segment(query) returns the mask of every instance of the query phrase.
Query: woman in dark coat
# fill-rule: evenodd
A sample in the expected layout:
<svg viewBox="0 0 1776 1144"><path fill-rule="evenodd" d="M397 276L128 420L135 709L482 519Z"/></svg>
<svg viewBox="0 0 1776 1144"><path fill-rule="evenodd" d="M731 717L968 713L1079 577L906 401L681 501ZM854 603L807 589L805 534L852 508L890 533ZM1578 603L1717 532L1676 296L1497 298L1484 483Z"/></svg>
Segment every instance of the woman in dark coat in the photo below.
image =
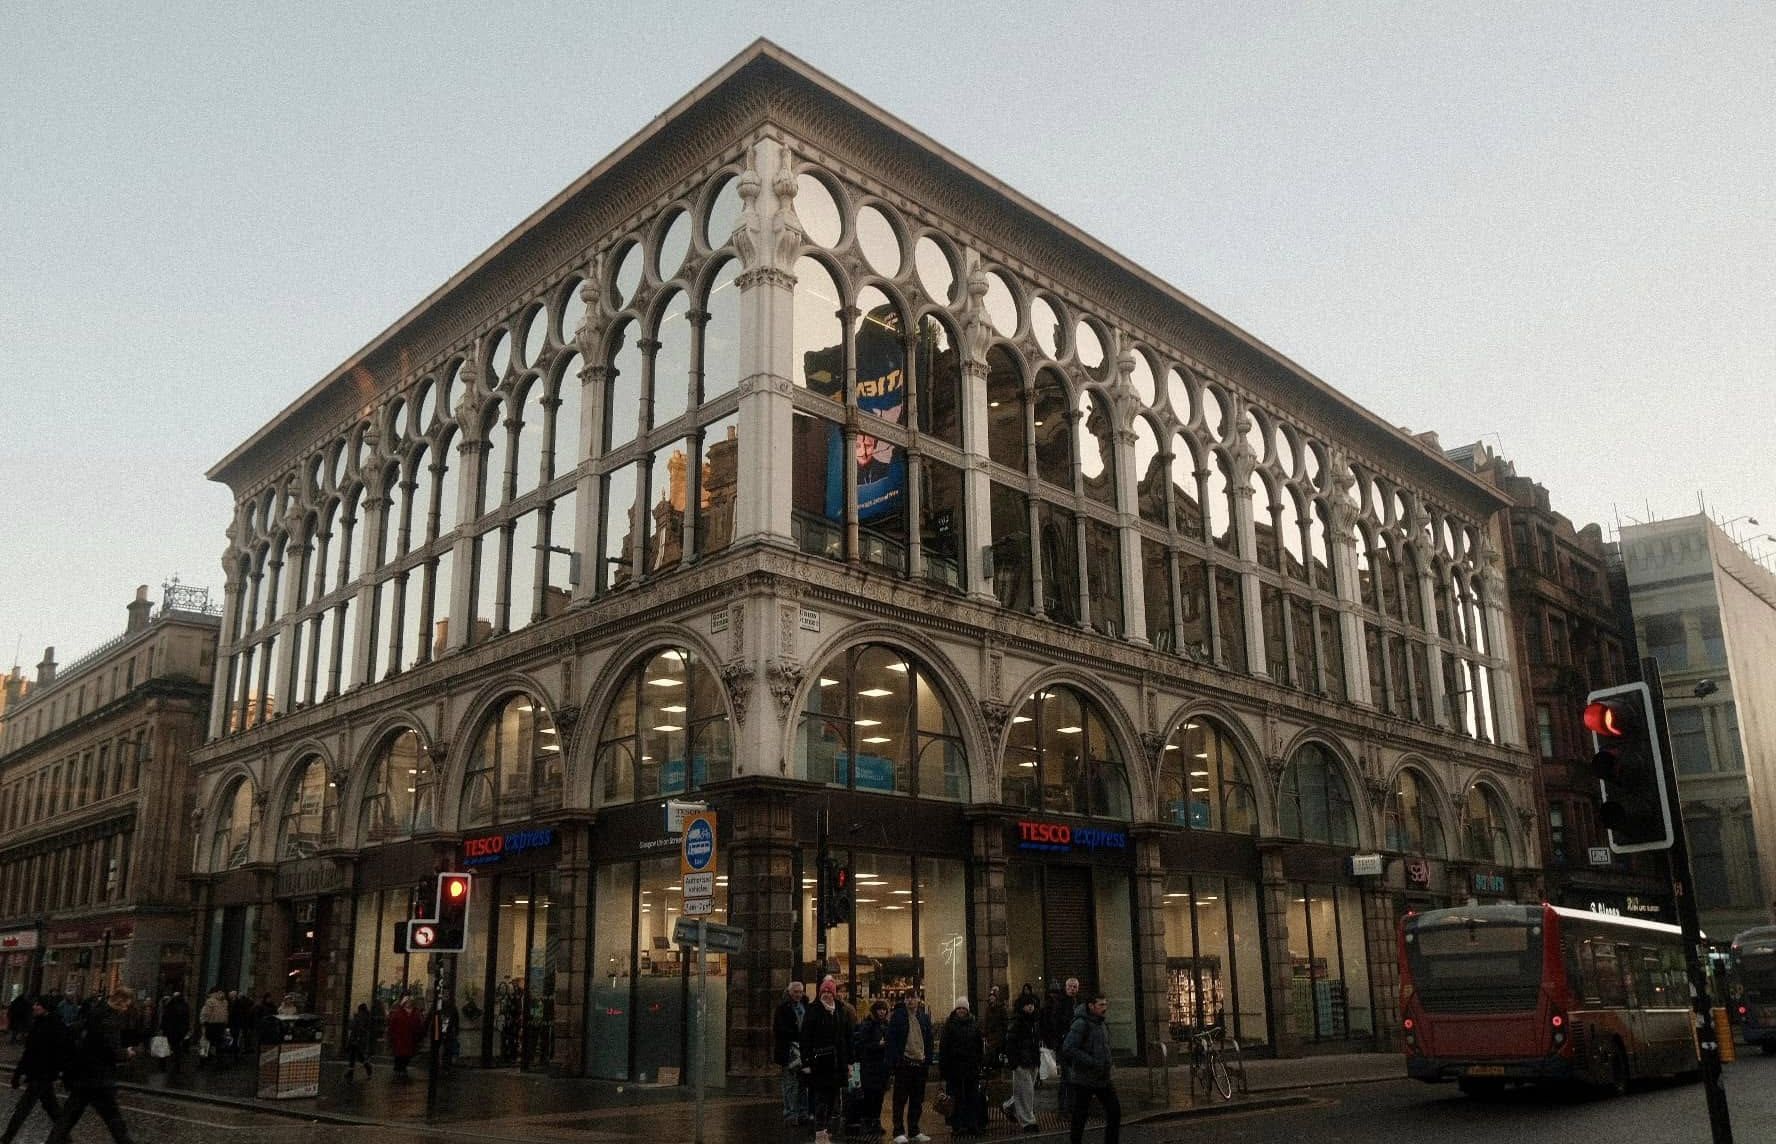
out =
<svg viewBox="0 0 1776 1144"><path fill-rule="evenodd" d="M181 1074L187 1044L191 1031L191 1011L189 1003L182 992L175 991L161 1008L159 1032L167 1038L170 1054L170 1068L174 1076Z"/></svg>
<svg viewBox="0 0 1776 1144"><path fill-rule="evenodd" d="M984 1097L979 1086L984 1056L984 1045L980 1025L971 1012L967 998L959 998L941 1033L939 1063L946 1090L954 1102L949 1124L957 1135L983 1134L986 1126Z"/></svg>
<svg viewBox="0 0 1776 1144"><path fill-rule="evenodd" d="M869 1134L879 1134L883 1100L890 1080L890 1063L888 1057L889 1007L885 999L878 998L872 1003L867 1015L858 1025L853 1037L854 1059L860 1063L861 1096L856 1115L857 1122Z"/></svg>
<svg viewBox="0 0 1776 1144"><path fill-rule="evenodd" d="M1005 1043L1005 1054L1013 1076L1012 1099L1006 1103L1007 1110L1020 1124L1025 1131L1033 1130L1036 1124L1035 1089L1042 1045L1042 1033L1038 997L1027 987L1016 1000Z"/></svg>
<svg viewBox="0 0 1776 1144"><path fill-rule="evenodd" d="M844 1011L837 1004L836 989L829 978L822 983L818 1003L810 1007L804 1017L800 1037L800 1051L804 1074L807 1078L810 1109L814 1118L817 1144L826 1144L830 1139L830 1123L841 1088L847 1078L850 1060L851 1034Z"/></svg>

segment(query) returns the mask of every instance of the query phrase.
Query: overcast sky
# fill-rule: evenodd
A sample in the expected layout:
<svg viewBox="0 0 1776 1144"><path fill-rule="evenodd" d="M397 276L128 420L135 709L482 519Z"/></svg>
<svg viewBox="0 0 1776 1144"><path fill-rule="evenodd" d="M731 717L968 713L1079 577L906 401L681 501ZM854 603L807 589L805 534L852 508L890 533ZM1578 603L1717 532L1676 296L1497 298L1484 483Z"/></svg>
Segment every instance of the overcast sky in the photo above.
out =
<svg viewBox="0 0 1776 1144"><path fill-rule="evenodd" d="M121 631L137 583L220 586L230 496L203 472L453 273L757 37L765 35L1175 285L1395 424L1438 431L1445 446L1483 439L1549 488L1556 507L1580 523L1688 515L1705 502L1745 537L1776 530L1776 473L1766 447L1776 400L1776 5L1252 3L630 4L102 4L10 1L0 8L0 660L33 666L50 643L63 664Z"/></svg>

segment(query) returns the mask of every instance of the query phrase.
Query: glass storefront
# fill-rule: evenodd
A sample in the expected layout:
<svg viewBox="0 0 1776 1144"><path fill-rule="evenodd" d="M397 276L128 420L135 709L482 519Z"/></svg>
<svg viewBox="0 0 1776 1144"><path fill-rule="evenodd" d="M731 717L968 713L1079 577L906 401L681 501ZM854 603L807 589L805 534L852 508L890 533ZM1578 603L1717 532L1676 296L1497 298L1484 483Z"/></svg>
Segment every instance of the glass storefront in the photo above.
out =
<svg viewBox="0 0 1776 1144"><path fill-rule="evenodd" d="M1306 1040L1323 1041L1372 1036L1374 1029L1361 894L1352 887L1307 883L1292 883L1287 942L1291 961L1288 1000L1290 1029Z"/></svg>
<svg viewBox="0 0 1776 1144"><path fill-rule="evenodd" d="M596 872L592 961L595 970L585 1034L588 1075L648 1083L659 1079L662 1069L684 1076L696 1034L687 1016L697 1010L697 954L684 954L672 941L674 926L682 915L683 896L677 853L672 856L603 865ZM706 1015L709 1022L705 1060L711 1084L726 1076L727 957L719 954L707 955ZM706 918L721 925L727 921L725 875L717 878L716 910Z"/></svg>
<svg viewBox="0 0 1776 1144"><path fill-rule="evenodd" d="M1082 993L1103 991L1113 1002L1106 1019L1113 1051L1134 1054L1139 1043L1130 875L1123 867L1012 861L1006 866L1006 903L1009 945L1008 974L1013 996L1027 983L1044 998L1051 983L1078 977Z"/></svg>
<svg viewBox="0 0 1776 1144"><path fill-rule="evenodd" d="M225 990L236 990L254 996L259 995L254 974L254 943L259 907L255 905L214 907L211 912L206 955L204 965L209 981L201 985L205 989L219 987Z"/></svg>
<svg viewBox="0 0 1776 1144"><path fill-rule="evenodd" d="M1245 1046L1268 1042L1264 975L1256 888L1252 884L1217 876L1167 874L1163 898L1167 979L1167 1021L1173 1039L1182 1039L1193 1029L1219 1024Z"/></svg>
<svg viewBox="0 0 1776 1144"><path fill-rule="evenodd" d="M935 1019L942 1020L954 1007L956 997L968 995L970 970L965 865L957 860L840 850L833 853L834 862L850 863L855 885L853 924L832 927L828 932L828 953L824 967L817 959L814 877L817 861L812 851L804 855L801 959L798 979L813 985L829 972L848 988L850 999L862 1010L870 998L885 997L892 1002L909 989L918 987Z"/></svg>

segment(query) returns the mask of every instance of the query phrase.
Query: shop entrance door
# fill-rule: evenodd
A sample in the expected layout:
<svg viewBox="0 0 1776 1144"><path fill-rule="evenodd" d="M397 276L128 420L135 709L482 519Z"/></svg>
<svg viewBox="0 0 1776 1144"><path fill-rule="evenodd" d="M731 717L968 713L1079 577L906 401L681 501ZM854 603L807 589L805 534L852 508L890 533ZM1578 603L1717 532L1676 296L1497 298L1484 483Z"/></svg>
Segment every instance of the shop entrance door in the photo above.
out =
<svg viewBox="0 0 1776 1144"><path fill-rule="evenodd" d="M1044 959L1049 981L1063 981L1077 976L1086 990L1098 985L1091 870L1087 867L1057 866L1045 868L1044 921L1043 925Z"/></svg>

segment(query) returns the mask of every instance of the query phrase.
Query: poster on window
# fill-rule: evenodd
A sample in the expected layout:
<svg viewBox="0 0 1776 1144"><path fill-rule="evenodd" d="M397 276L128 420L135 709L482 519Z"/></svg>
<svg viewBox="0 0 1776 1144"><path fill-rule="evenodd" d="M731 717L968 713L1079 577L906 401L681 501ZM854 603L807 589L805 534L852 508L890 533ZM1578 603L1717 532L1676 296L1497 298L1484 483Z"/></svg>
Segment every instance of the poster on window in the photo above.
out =
<svg viewBox="0 0 1776 1144"><path fill-rule="evenodd" d="M887 305L876 307L863 317L855 338L857 365L856 397L858 409L897 425L905 423L905 348L898 314ZM902 447L863 432L858 435L855 453L859 521L867 523L900 510L905 498L905 459ZM844 400L844 349L843 345L805 352L803 366L809 390L837 401ZM828 459L826 478L824 516L835 522L843 520L845 507L843 427L835 422L826 424Z"/></svg>

